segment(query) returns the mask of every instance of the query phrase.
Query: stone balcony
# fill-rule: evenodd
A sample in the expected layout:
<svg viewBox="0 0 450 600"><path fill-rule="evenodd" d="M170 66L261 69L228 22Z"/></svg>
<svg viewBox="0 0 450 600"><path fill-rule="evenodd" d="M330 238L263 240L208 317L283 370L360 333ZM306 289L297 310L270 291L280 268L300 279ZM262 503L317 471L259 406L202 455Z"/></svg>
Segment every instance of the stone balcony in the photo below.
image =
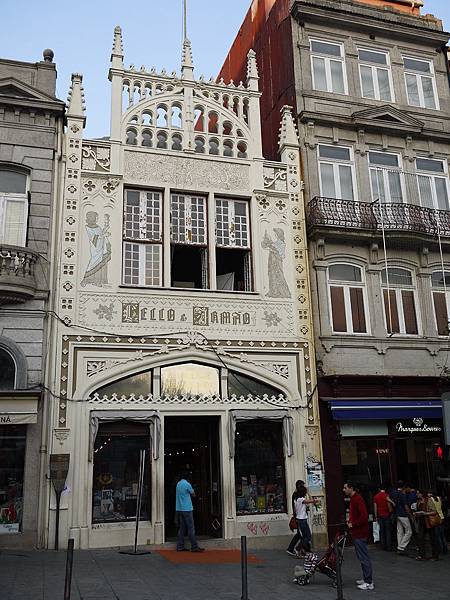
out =
<svg viewBox="0 0 450 600"><path fill-rule="evenodd" d="M33 298L35 296L37 285L35 274L35 266L38 259L38 254L26 248L0 244L0 305L7 304L22 303Z"/></svg>
<svg viewBox="0 0 450 600"><path fill-rule="evenodd" d="M363 202L321 197L314 197L307 206L307 224L309 235L316 238L325 235L329 237L345 238L353 240L367 237L375 240L383 237L383 230L386 237L398 239L399 243L403 240L409 245L416 243L435 243L450 244L450 211L428 208L412 204L400 203Z"/></svg>

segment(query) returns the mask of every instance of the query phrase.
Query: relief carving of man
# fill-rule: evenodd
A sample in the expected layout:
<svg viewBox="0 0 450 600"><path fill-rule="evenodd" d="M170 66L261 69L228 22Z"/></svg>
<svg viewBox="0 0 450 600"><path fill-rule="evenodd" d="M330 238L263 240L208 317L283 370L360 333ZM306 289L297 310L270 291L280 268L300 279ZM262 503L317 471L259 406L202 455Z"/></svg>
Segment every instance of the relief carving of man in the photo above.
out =
<svg viewBox="0 0 450 600"><path fill-rule="evenodd" d="M274 298L290 298L291 294L283 272L283 263L285 256L286 248L284 231L280 228L274 228L275 239L273 241L266 231L261 244L263 249L267 249L269 253L268 258L268 272L269 288L267 296Z"/></svg>
<svg viewBox="0 0 450 600"><path fill-rule="evenodd" d="M89 284L100 287L108 283L108 271L107 273L108 263L111 258L111 245L109 239L110 234L109 230L110 226L110 220L109 215L105 215L103 228L98 223L98 213L93 211L86 212L86 230L89 240L90 258L81 285L85 286Z"/></svg>

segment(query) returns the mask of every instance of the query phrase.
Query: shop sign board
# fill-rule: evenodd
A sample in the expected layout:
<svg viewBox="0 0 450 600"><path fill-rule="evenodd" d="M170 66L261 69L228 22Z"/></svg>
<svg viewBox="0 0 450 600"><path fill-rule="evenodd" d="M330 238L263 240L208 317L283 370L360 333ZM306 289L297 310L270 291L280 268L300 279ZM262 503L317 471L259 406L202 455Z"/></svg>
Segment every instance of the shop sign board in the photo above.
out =
<svg viewBox="0 0 450 600"><path fill-rule="evenodd" d="M70 454L50 454L50 478L57 494L61 494L64 488L69 468L70 460Z"/></svg>
<svg viewBox="0 0 450 600"><path fill-rule="evenodd" d="M398 421L395 425L395 431L400 434L408 434L412 435L419 434L440 434L443 430L442 426L438 424L426 422L423 418L417 417L411 420Z"/></svg>

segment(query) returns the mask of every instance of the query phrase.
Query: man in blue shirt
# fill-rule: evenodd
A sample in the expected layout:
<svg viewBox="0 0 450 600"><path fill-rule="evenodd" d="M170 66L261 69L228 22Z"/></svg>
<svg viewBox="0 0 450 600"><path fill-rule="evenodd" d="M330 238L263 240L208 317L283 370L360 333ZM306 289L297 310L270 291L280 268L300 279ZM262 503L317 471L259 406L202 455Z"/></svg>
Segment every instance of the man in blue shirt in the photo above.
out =
<svg viewBox="0 0 450 600"><path fill-rule="evenodd" d="M397 526L397 553L401 555L408 555L406 550L412 536L412 528L408 517L410 510L406 502L405 485L403 481L399 481L396 490L392 491L390 495L390 498L394 507L394 514L396 518Z"/></svg>
<svg viewBox="0 0 450 600"><path fill-rule="evenodd" d="M195 535L193 512L192 497L195 497L195 493L191 485L188 480L189 476L188 472L183 472L180 479L177 484L176 489L176 511L179 527L177 545L177 551L187 551L188 549L184 547L184 538L187 532L191 545L191 552L203 552L204 548L199 548Z"/></svg>

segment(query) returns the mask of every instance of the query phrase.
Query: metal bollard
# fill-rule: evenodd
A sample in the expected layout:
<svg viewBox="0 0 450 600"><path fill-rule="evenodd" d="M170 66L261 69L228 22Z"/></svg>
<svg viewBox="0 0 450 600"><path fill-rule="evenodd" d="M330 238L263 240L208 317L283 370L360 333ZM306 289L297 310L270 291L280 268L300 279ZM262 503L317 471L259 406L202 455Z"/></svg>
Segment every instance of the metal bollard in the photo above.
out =
<svg viewBox="0 0 450 600"><path fill-rule="evenodd" d="M70 538L68 541L68 544L66 560L65 586L64 591L64 600L70 600L71 594L72 573L73 563L74 539Z"/></svg>
<svg viewBox="0 0 450 600"><path fill-rule="evenodd" d="M342 562L342 553L338 542L335 541L336 565L336 570L337 596L336 600L344 600L343 593L342 570L341 572Z"/></svg>
<svg viewBox="0 0 450 600"><path fill-rule="evenodd" d="M247 565L247 540L246 536L241 536L241 573L242 591L241 600L248 600L248 588Z"/></svg>

